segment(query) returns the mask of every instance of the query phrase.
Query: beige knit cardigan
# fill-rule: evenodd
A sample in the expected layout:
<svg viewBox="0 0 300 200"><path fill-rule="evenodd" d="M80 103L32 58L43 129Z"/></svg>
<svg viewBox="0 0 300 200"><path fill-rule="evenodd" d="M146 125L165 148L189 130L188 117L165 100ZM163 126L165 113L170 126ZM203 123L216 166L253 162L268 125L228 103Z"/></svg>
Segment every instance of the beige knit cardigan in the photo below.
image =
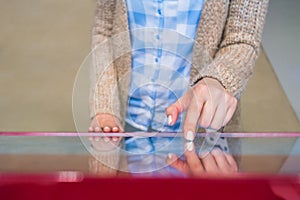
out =
<svg viewBox="0 0 300 200"><path fill-rule="evenodd" d="M224 87L225 89L239 99L252 73L254 65L259 53L263 27L268 6L268 0L206 0L198 26L195 41L193 52L190 84L192 85L197 81L204 77L209 77L217 79ZM91 117L98 113L109 113L114 115L124 124L127 102L127 98L130 82L131 64L131 56L130 35L128 27L128 19L125 0L97 0L92 40L93 54L93 66L91 72L91 80L90 113ZM203 48L207 50L207 56L213 60L203 57ZM233 121L238 122L238 120L233 117Z"/></svg>

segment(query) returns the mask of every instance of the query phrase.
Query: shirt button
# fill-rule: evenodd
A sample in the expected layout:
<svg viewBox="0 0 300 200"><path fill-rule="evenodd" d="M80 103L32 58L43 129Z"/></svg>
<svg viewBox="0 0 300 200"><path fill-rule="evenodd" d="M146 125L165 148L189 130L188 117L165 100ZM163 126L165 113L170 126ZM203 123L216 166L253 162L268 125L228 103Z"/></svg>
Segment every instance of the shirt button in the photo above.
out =
<svg viewBox="0 0 300 200"><path fill-rule="evenodd" d="M160 16L162 14L161 9L158 9L157 12Z"/></svg>

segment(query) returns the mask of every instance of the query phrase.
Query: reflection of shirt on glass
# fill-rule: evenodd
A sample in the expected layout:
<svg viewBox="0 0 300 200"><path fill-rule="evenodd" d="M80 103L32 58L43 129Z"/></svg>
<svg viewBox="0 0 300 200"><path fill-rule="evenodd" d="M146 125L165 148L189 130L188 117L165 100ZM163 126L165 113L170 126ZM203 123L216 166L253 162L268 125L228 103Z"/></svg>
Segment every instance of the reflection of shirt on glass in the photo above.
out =
<svg viewBox="0 0 300 200"><path fill-rule="evenodd" d="M132 69L131 82L128 100L128 106L126 122L133 126L142 130L147 131L150 126L155 130L162 131L176 132L181 130L181 121L182 117L180 116L177 122L174 126L168 126L165 113L165 109L185 93L189 85L190 67L193 44L204 1L205 0L127 0L128 19L131 38L132 54Z"/></svg>

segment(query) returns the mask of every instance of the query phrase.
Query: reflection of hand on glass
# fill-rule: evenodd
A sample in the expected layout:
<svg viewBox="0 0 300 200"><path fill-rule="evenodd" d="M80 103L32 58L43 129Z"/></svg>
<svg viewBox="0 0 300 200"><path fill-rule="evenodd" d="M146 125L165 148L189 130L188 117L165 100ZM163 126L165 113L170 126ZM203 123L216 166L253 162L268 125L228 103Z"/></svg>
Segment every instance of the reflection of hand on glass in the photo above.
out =
<svg viewBox="0 0 300 200"><path fill-rule="evenodd" d="M120 132L124 132L124 131L118 119L112 115L110 114L97 114L93 119L89 128L89 132L100 132L104 133L115 132L115 133ZM90 138L95 148L100 145L103 145L107 147L108 145L115 144L112 146L118 146L120 142L121 138L119 137L102 137L104 138L97 137L94 137Z"/></svg>
<svg viewBox="0 0 300 200"><path fill-rule="evenodd" d="M119 143L119 138L118 141L105 140L104 137L96 137L96 139L91 139L91 154L89 160L89 172L96 175L105 176L116 176L120 167L119 165L120 163L120 148L118 147Z"/></svg>
<svg viewBox="0 0 300 200"><path fill-rule="evenodd" d="M112 140L107 137L92 137L90 138L92 149L100 153L103 153L108 152L114 150L116 150L119 146L120 142L120 138L118 136L116 141Z"/></svg>
<svg viewBox="0 0 300 200"><path fill-rule="evenodd" d="M226 153L222 152L219 148L215 148L210 152L204 153L200 155L197 155L194 149L194 144L191 142L186 143L186 150L184 154L187 161L180 160L177 155L173 154L169 154L166 162L171 166L181 172L189 176L201 176L207 174L211 175L230 174L237 173L238 169L236 162L232 156Z"/></svg>
<svg viewBox="0 0 300 200"><path fill-rule="evenodd" d="M108 166L108 163L104 163L98 158L94 156L90 156L88 163L89 173L99 176L117 176L118 174L118 170L116 164L119 162L112 163L111 162L112 166Z"/></svg>

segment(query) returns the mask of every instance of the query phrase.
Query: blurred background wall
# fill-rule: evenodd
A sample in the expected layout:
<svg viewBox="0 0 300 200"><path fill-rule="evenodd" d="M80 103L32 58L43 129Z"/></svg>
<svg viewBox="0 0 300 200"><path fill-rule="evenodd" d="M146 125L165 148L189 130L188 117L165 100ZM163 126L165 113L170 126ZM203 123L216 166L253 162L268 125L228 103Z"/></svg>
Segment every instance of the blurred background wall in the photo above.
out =
<svg viewBox="0 0 300 200"><path fill-rule="evenodd" d="M59 1L49 0L26 0L22 1L16 0L0 0L0 22L1 26L0 33L0 131L75 131L75 127L72 112L72 96L73 86L77 72L85 58L89 53L94 10L95 0L63 0ZM254 74L242 99L243 124L246 131L300 131L300 125L294 110L281 85L283 83L285 90L290 87L285 85L284 79L277 80L280 74L276 75L268 56L263 51L257 63ZM269 41L266 45L268 54L273 48L278 50L283 46L279 43L272 44L272 40L274 27L280 30L284 20L272 22L273 15L281 16L281 9L275 6L282 0L271 0L272 8L269 12L264 39ZM87 111L83 111L82 117L84 124L88 124ZM292 53L283 49L279 54L284 58ZM295 87L291 93L299 93L299 87ZM87 100L86 94L82 93L83 103ZM291 36L295 29L286 30ZM277 68L283 67L274 59ZM300 67L298 62L296 68L299 74ZM298 0L287 0L281 2L294 2ZM299 23L299 20L295 20L291 23ZM85 109L87 105L81 105ZM280 69L275 72L281 73ZM276 37L281 38L277 33Z"/></svg>
<svg viewBox="0 0 300 200"><path fill-rule="evenodd" d="M300 121L300 105L299 101L300 97L300 58L299 54L300 50L300 42L299 38L300 28L300 15L299 11L300 5L300 0L270 0L269 13L266 22L266 24L262 42L265 49L266 53L283 88L292 106L295 111L298 118Z"/></svg>

